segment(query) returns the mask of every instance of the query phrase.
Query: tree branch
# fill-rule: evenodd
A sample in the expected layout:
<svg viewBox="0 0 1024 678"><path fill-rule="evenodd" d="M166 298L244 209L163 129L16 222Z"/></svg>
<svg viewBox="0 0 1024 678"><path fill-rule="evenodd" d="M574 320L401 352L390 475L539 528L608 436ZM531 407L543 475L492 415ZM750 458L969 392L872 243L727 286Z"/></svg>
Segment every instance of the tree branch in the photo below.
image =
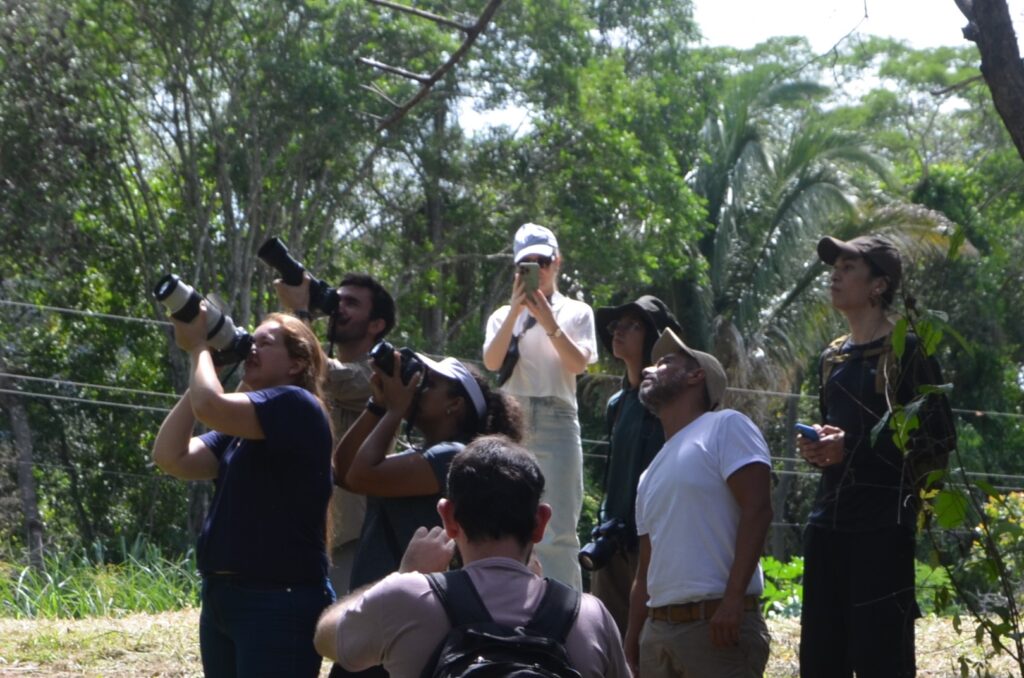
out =
<svg viewBox="0 0 1024 678"><path fill-rule="evenodd" d="M394 10L411 14L434 22L438 24L450 27L467 33L472 30L472 26L467 26L441 16L429 12L404 5L390 2L386 0L366 0L372 4L389 8Z"/></svg>
<svg viewBox="0 0 1024 678"><path fill-rule="evenodd" d="M358 61L363 64L413 80L415 80L424 84L429 83L432 85L431 76L416 73L399 67L393 66L371 59L359 56Z"/></svg>
<svg viewBox="0 0 1024 678"><path fill-rule="evenodd" d="M474 25L465 29L466 37L458 49L450 56L448 60L433 72L430 76L423 80L420 90L401 105L377 126L377 131L381 132L391 127L404 117L408 112L428 95L433 86L447 74L459 62L472 46L483 31L490 22L503 0L490 0L477 19ZM365 63L370 60L359 59Z"/></svg>

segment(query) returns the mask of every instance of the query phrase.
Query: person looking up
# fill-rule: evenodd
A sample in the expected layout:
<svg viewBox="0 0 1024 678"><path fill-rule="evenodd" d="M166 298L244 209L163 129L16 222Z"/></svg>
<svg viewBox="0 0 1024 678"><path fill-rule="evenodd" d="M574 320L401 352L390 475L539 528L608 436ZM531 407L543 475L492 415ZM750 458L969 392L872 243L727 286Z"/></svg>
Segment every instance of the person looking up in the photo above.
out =
<svg viewBox="0 0 1024 678"><path fill-rule="evenodd" d="M603 307L596 310L598 334L605 349L624 364L625 369L620 390L611 396L606 407L606 427L609 437L609 450L604 482L604 499L599 522L606 524L609 520L620 521L622 538L606 564L591 572L591 590L607 607L624 635L627 624L630 592L638 563L639 544L636 532L635 509L637 487L641 475L664 444L664 434L660 420L639 401L639 390L643 369L651 364L651 351L660 333L667 327L681 334L678 322L663 301L651 295L643 295L634 301L617 307Z"/></svg>
<svg viewBox="0 0 1024 678"><path fill-rule="evenodd" d="M215 492L198 541L197 564L203 579L200 620L200 649L205 676L215 678L239 675L318 676L321 662L311 640L321 610L335 598L327 574L327 559L324 540L326 511L331 491L331 430L321 395L327 360L311 330L293 315L269 314L254 332L252 349L244 364L242 392L224 393L206 343L206 302L190 324L173 320L176 343L191 356L189 387L161 425L151 455L162 471L182 480L215 480ZM212 430L193 437L196 420Z"/></svg>
<svg viewBox="0 0 1024 678"><path fill-rule="evenodd" d="M762 433L748 417L732 409L718 409L726 392L726 373L715 356L689 348L671 329L664 330L652 350L654 366L644 369L639 399L657 415L663 426L667 442L641 477L637 494L636 521L640 542L640 557L630 601L630 616L624 647L634 671L646 678L679 678L685 676L762 676L769 656L769 635L758 601L764 585L759 560L772 518L770 456Z"/></svg>

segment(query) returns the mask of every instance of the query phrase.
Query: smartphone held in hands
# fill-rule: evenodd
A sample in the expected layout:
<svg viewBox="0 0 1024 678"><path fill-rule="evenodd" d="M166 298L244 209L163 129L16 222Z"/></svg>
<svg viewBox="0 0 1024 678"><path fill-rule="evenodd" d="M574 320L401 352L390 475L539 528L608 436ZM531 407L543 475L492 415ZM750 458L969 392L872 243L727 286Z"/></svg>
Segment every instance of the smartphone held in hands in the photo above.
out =
<svg viewBox="0 0 1024 678"><path fill-rule="evenodd" d="M520 277L523 282L523 289L528 299L531 299L539 286L539 264L535 262L522 262L518 267Z"/></svg>
<svg viewBox="0 0 1024 678"><path fill-rule="evenodd" d="M811 441L818 442L820 438L818 433L814 427L801 423L797 423L795 426L796 431L803 437Z"/></svg>

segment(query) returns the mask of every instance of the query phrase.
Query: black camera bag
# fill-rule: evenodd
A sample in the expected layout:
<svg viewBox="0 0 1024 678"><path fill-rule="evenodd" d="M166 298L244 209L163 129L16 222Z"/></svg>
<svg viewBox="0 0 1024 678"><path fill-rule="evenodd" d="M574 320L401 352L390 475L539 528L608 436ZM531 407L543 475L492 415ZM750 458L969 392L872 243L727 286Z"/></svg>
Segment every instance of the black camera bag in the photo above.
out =
<svg viewBox="0 0 1024 678"><path fill-rule="evenodd" d="M512 337L504 358L498 372L497 382L500 387L510 378L520 356L519 349L519 342L524 333L536 324L536 318L529 314L524 324L524 327L521 333Z"/></svg>

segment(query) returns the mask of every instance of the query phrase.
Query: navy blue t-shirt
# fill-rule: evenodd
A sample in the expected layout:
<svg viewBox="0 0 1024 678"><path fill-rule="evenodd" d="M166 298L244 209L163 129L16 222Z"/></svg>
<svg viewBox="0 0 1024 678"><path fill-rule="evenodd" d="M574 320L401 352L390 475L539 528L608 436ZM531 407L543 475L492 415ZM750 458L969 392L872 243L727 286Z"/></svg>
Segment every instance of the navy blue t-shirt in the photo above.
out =
<svg viewBox="0 0 1024 678"><path fill-rule="evenodd" d="M325 545L326 511L332 489L331 462L332 440L327 416L315 397L302 387L281 386L248 393L265 437L261 440L242 439L211 431L200 438L220 461L214 496L198 541L198 567L203 574L228 572L263 582L289 584L318 584L324 581L327 571Z"/></svg>
<svg viewBox="0 0 1024 678"><path fill-rule="evenodd" d="M429 495L405 497L381 497L367 496L367 510L349 584L351 590L379 580L398 569L403 554L417 528L421 526L432 527L441 525L437 504L443 493ZM421 454L429 462L441 489L446 488L448 469L455 455L465 446L457 442L444 442L433 446Z"/></svg>

